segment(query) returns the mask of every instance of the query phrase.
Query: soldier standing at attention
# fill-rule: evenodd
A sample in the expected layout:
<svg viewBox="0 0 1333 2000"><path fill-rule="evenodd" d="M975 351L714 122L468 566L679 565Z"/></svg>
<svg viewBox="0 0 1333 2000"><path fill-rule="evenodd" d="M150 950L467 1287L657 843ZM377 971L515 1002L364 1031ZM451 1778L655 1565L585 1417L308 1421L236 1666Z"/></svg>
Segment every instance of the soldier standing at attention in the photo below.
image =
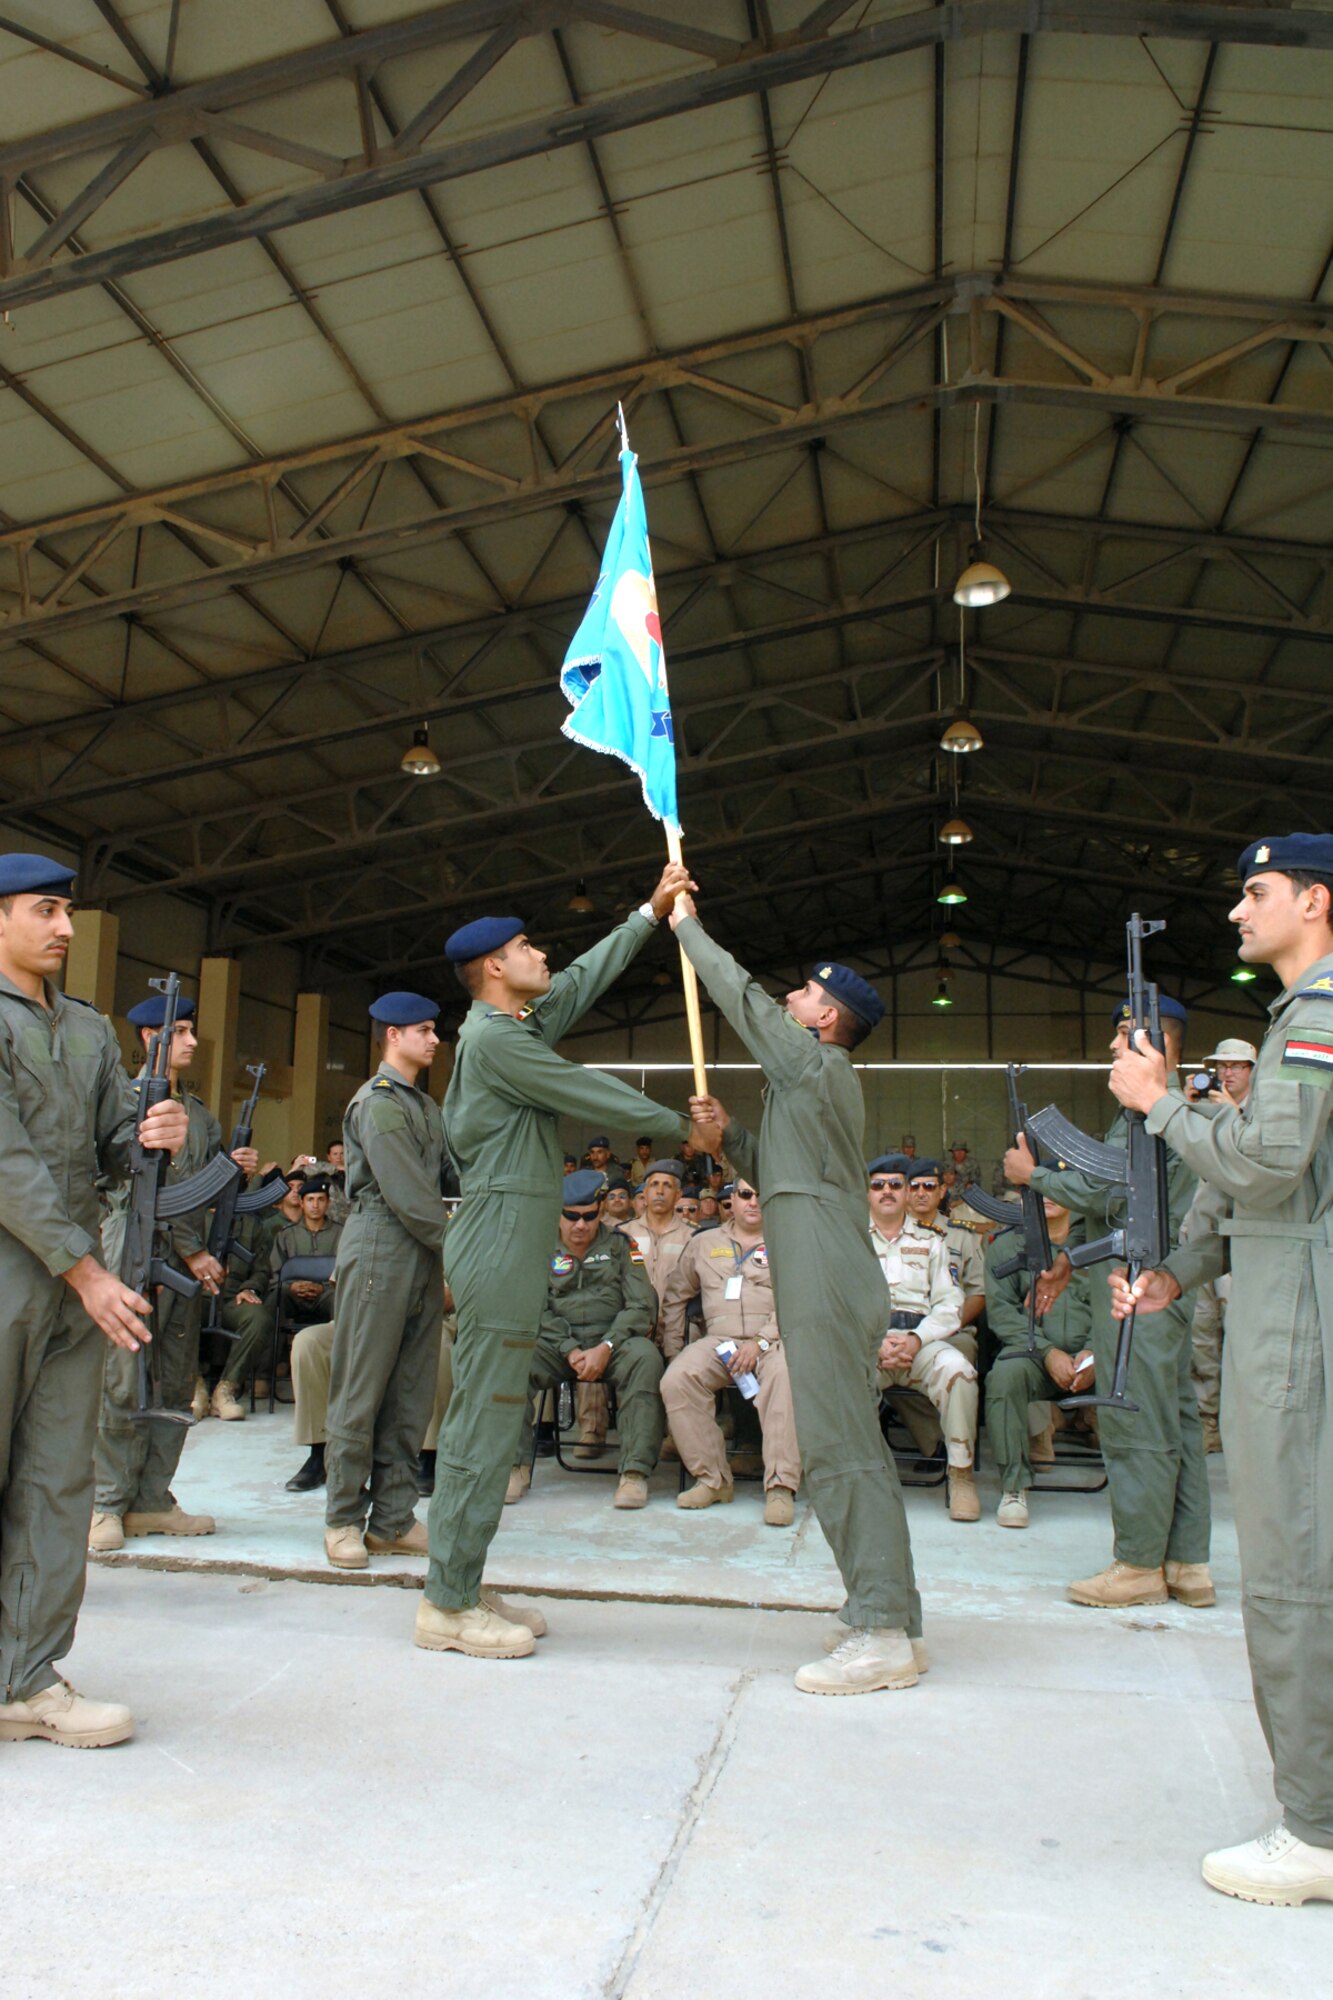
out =
<svg viewBox="0 0 1333 2000"><path fill-rule="evenodd" d="M1067 1586L1072 1602L1102 1609L1176 1601L1195 1608L1209 1608L1217 1601L1209 1567L1211 1504L1198 1406L1191 1379L1190 1312L1176 1304L1163 1318L1146 1326L1135 1346L1130 1394L1138 1410L1098 1409L1098 1435L1107 1473L1114 1540L1112 1563L1101 1571ZM1027 1183L1083 1220L1088 1240L1096 1239L1125 1220L1125 1184L1110 1186L1069 1167L1036 1164L1021 1133L1004 1157L1004 1172L1015 1185ZM1095 1273L1090 1288L1096 1382L1103 1391L1112 1378L1117 1337L1109 1287ZM1173 1243L1193 1200L1198 1176L1168 1140L1168 1219ZM1174 1101L1186 1105L1177 1077L1188 1013L1178 1000L1162 995L1159 1008ZM1073 1273L1067 1253L1061 1252L1037 1284L1037 1310L1044 1317ZM1126 1001L1113 1014L1112 1056L1128 1049L1130 1008ZM1109 1144L1124 1147L1128 1129L1120 1112L1105 1135Z"/></svg>
<svg viewBox="0 0 1333 2000"><path fill-rule="evenodd" d="M99 1747L125 1740L134 1732L129 1708L81 1697L58 1675L55 1664L70 1651L84 1588L104 1347L96 1333L133 1354L144 1338L149 1303L98 1262L97 1174L125 1175L136 1100L109 1020L56 988L71 937L71 870L43 856L10 853L0 856L0 1742L39 1738L69 1747ZM183 1106L169 1099L149 1111L139 1134L148 1147L178 1153L189 1129Z"/></svg>
<svg viewBox="0 0 1333 2000"><path fill-rule="evenodd" d="M350 1213L337 1245L338 1268L327 1423L325 1550L330 1564L341 1569L365 1569L369 1553L428 1554L425 1527L415 1519L418 1458L433 1409L443 1311L442 1249L445 1219L441 1188L443 1137L438 1112L417 1081L440 1046L435 1028L439 1004L414 993L390 992L368 1009L384 1054L375 1075L356 1091L343 1118Z"/></svg>
<svg viewBox="0 0 1333 2000"><path fill-rule="evenodd" d="M96 1507L90 1527L89 1547L98 1553L119 1550L127 1537L156 1535L191 1537L213 1534L216 1522L210 1514L191 1514L180 1507L171 1489L188 1430L180 1424L135 1422L131 1414L137 1399L137 1371L133 1354L114 1347L105 1357L103 1404L96 1445ZM163 1403L173 1408L193 1407L196 1419L208 1415L208 1397L198 1395L200 1338L206 1295L218 1292L225 1279L225 1267L207 1250L207 1209L174 1220L170 1230L171 1262L201 1282L201 1290L188 1300L163 1287L154 1302L152 1324ZM188 1115L188 1136L173 1165L182 1179L199 1170L222 1149L222 1130L208 1108L183 1082L197 1051L193 1000L180 999L169 1059L171 1091ZM102 1252L108 1268L118 1268L123 1252L127 1219L127 1191L114 1192L102 1228ZM145 1051L165 1018L165 997L154 993L128 1011ZM258 1152L252 1147L237 1149L234 1157L246 1175L258 1171Z"/></svg>
<svg viewBox="0 0 1333 2000"><path fill-rule="evenodd" d="M1272 1758L1282 1821L1257 1839L1205 1856L1203 1879L1223 1893L1265 1904L1298 1905L1309 1899L1333 1900L1333 1420L1330 1416L1329 1361L1333 1344L1333 836L1301 833L1252 843L1237 864L1244 891L1229 919L1238 926L1241 961L1272 966L1282 984L1243 1105L1205 1114L1169 1091L1161 1059L1140 1037L1138 1054L1124 1053L1111 1068L1111 1089L1202 1178L1186 1247L1136 1283L1140 1315L1168 1308L1198 1277L1218 1277L1230 1250L1231 1283L1220 1420L1240 1547L1245 1632L1259 1717ZM1111 1281L1119 1314L1130 1308L1127 1278Z"/></svg>
<svg viewBox="0 0 1333 2000"><path fill-rule="evenodd" d="M673 929L711 996L764 1071L768 1088L759 1143L739 1125L727 1121L723 1149L761 1196L777 1308L791 1381L801 1459L812 1505L848 1588L843 1632L825 1658L799 1669L795 1683L802 1691L833 1695L912 1686L926 1663L906 1518L897 1474L879 1428L871 1375L887 1317L887 1293L866 1227L863 1100L850 1054L883 1017L884 1005L873 987L845 966L820 962L813 977L779 1006L703 929L688 896L672 916ZM696 1118L721 1125L727 1114L715 1098L691 1100Z"/></svg>
<svg viewBox="0 0 1333 2000"><path fill-rule="evenodd" d="M553 1047L587 1012L652 937L656 923L691 882L683 865L670 864L646 903L562 973L551 977L545 954L526 938L520 918L481 918L452 934L445 949L473 1003L460 1029L444 1110L445 1141L458 1170L463 1195L446 1240L446 1275L458 1312L453 1395L439 1440L435 1491L429 1513L430 1566L416 1626L417 1645L495 1659L532 1653L540 1613L502 1615L480 1597L484 1562L500 1518L528 1401L528 1378L547 1292L550 1256L561 1204L559 1118L605 1121L609 1129L643 1129L679 1144L691 1131L689 1119L648 1100L611 1075L567 1063Z"/></svg>

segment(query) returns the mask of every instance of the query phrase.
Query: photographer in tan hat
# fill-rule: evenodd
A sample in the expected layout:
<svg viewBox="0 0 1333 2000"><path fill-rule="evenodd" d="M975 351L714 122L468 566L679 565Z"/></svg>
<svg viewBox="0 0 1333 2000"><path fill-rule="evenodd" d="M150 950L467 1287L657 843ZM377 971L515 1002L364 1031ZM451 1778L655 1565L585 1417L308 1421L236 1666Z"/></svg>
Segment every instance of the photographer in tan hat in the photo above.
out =
<svg viewBox="0 0 1333 2000"><path fill-rule="evenodd" d="M1241 1106L1248 1094L1257 1056L1256 1045L1239 1038L1227 1038L1222 1040L1198 1068L1189 1072L1185 1079L1185 1095L1192 1104L1204 1101L1219 1105ZM1206 1090L1197 1086L1204 1074L1216 1079L1216 1086Z"/></svg>

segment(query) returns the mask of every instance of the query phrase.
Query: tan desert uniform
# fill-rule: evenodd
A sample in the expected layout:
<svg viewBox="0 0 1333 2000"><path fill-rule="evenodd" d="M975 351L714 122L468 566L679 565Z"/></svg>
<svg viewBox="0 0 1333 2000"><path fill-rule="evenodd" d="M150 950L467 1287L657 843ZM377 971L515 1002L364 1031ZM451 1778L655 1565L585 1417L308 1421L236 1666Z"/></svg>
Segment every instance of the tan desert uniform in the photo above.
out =
<svg viewBox="0 0 1333 2000"><path fill-rule="evenodd" d="M98 1255L99 1208L93 1177L100 1173L119 1181L127 1169L135 1101L110 1021L47 984L44 1007L0 975L0 1702L18 1701L56 1684L55 1662L69 1653L84 1589L87 1542L93 1503L93 1460L105 1342L61 1275L86 1255Z"/></svg>
<svg viewBox="0 0 1333 2000"><path fill-rule="evenodd" d="M104 1361L104 1393L95 1454L97 1511L115 1515L168 1512L176 1505L169 1486L179 1464L187 1433L186 1426L166 1422L134 1423L129 1414L137 1400L137 1361L131 1352L108 1344ZM163 1288L155 1298L152 1319L153 1365L159 1376L164 1405L188 1409L199 1370L200 1329L207 1301L202 1290L189 1300ZM180 1100L189 1115L188 1135L169 1172L170 1180L184 1179L204 1167L223 1147L219 1123L191 1090L181 1089ZM119 1190L112 1198L101 1231L101 1259L109 1270L118 1271L123 1252L127 1219L127 1193ZM186 1257L206 1248L207 1212L205 1208L171 1223L171 1262L183 1271Z"/></svg>
<svg viewBox="0 0 1333 2000"><path fill-rule="evenodd" d="M1333 1361L1333 958L1321 958L1276 999L1245 1103L1204 1115L1174 1091L1157 1103L1146 1120L1203 1183L1190 1218L1189 1242L1166 1262L1186 1291L1196 1278L1219 1276L1229 1251L1231 1286L1223 1361L1221 1424L1240 1549L1245 1628L1258 1713L1274 1763L1274 1786L1289 1831L1314 1846L1333 1847L1333 1430L1329 1395Z"/></svg>
<svg viewBox="0 0 1333 2000"><path fill-rule="evenodd" d="M291 1349L291 1368L295 1401L293 1442L307 1447L327 1443L327 1416L334 1328L333 1321L300 1329ZM444 1314L433 1411L423 1442L423 1450L436 1449L439 1431L452 1391L452 1347L457 1324L452 1313Z"/></svg>
<svg viewBox="0 0 1333 2000"><path fill-rule="evenodd" d="M754 1371L760 1385L756 1405L763 1436L764 1485L796 1492L800 1482L800 1463L786 1356L781 1346L770 1270L765 1245L745 1246L728 1223L695 1235L677 1260L666 1284L661 1313L664 1352L670 1362L661 1387L672 1435L684 1464L698 1482L719 1490L730 1483L725 1441L715 1419L715 1394L732 1383L730 1372L714 1351L726 1339L768 1342L767 1352L761 1349ZM705 1329L700 1339L686 1345L686 1304L697 1296L701 1302Z"/></svg>
<svg viewBox="0 0 1333 2000"><path fill-rule="evenodd" d="M622 1225L622 1232L636 1245L642 1256L643 1267L660 1303L664 1298L666 1286L681 1256L696 1235L693 1225L678 1216L664 1232L655 1232L644 1219L628 1220ZM663 1323L660 1311L655 1334L660 1346L665 1341Z"/></svg>
<svg viewBox="0 0 1333 2000"><path fill-rule="evenodd" d="M976 1370L950 1342L959 1330L963 1293L950 1274L948 1246L941 1234L906 1215L899 1235L889 1240L872 1223L870 1241L889 1288L891 1323L915 1334L922 1344L909 1366L878 1370L879 1388L910 1387L926 1394L939 1412L950 1466L963 1469L973 1464L979 1398Z"/></svg>

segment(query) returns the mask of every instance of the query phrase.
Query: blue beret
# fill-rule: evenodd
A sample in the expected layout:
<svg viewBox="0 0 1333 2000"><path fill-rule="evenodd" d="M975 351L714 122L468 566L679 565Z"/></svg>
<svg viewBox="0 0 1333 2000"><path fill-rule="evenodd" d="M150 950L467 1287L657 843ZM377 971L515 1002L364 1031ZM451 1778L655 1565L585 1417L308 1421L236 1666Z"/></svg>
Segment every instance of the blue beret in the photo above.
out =
<svg viewBox="0 0 1333 2000"><path fill-rule="evenodd" d="M525 931L524 921L517 917L482 917L456 930L446 941L445 954L451 964L463 964L497 951Z"/></svg>
<svg viewBox="0 0 1333 2000"><path fill-rule="evenodd" d="M589 1205L601 1199L606 1187L605 1175L597 1169L584 1169L563 1177L562 1200L567 1204L578 1206Z"/></svg>
<svg viewBox="0 0 1333 2000"><path fill-rule="evenodd" d="M160 1028L164 1023L166 1007L165 995L155 994L128 1010L127 1019L136 1027ZM178 1021L191 1019L195 1012L196 1001L183 995L178 997L176 1007L176 1017Z"/></svg>
<svg viewBox="0 0 1333 2000"><path fill-rule="evenodd" d="M667 1174L683 1182L685 1169L682 1161L673 1158L658 1158L647 1164L644 1179L660 1173Z"/></svg>
<svg viewBox="0 0 1333 2000"><path fill-rule="evenodd" d="M1159 998L1159 1015L1162 1020L1173 1020L1181 1024L1182 1028L1188 1024L1188 1011L1180 1002L1169 996L1162 994ZM1117 1028L1131 1018L1131 1009L1128 998L1113 1010L1111 1018L1113 1027Z"/></svg>
<svg viewBox="0 0 1333 2000"><path fill-rule="evenodd" d="M1254 842L1241 855L1237 870L1243 884L1252 875L1269 869L1279 872L1309 872L1333 886L1333 834L1294 833L1283 837L1272 837Z"/></svg>
<svg viewBox="0 0 1333 2000"><path fill-rule="evenodd" d="M378 997L368 1008L371 1018L385 1025L393 1025L401 1028L435 1020L440 1011L439 1003L416 993L401 991L392 991Z"/></svg>
<svg viewBox="0 0 1333 2000"><path fill-rule="evenodd" d="M938 1178L941 1172L940 1162L929 1159L916 1159L911 1164L908 1175L909 1181L933 1177Z"/></svg>
<svg viewBox="0 0 1333 2000"><path fill-rule="evenodd" d="M326 1175L314 1174L306 1177L301 1188L302 1196L329 1192L330 1183Z"/></svg>
<svg viewBox="0 0 1333 2000"><path fill-rule="evenodd" d="M878 1025L885 1015L885 1005L875 988L848 967L838 963L820 963L814 970L814 978L829 996L850 1010L864 1023L872 1028Z"/></svg>
<svg viewBox="0 0 1333 2000"><path fill-rule="evenodd" d="M606 1193L620 1191L627 1193L632 1192L629 1182L622 1175L609 1179L606 1183Z"/></svg>
<svg viewBox="0 0 1333 2000"><path fill-rule="evenodd" d="M0 856L0 897L21 893L51 893L66 896L74 877L74 871L47 857L28 853L7 853Z"/></svg>
<svg viewBox="0 0 1333 2000"><path fill-rule="evenodd" d="M889 1172L901 1174L905 1178L911 1173L918 1163L902 1153L891 1153L876 1157L867 1163L867 1171L870 1175Z"/></svg>
<svg viewBox="0 0 1333 2000"><path fill-rule="evenodd" d="M610 1150L610 1144L609 1139L605 1136L594 1136L587 1141L587 1148L598 1147Z"/></svg>

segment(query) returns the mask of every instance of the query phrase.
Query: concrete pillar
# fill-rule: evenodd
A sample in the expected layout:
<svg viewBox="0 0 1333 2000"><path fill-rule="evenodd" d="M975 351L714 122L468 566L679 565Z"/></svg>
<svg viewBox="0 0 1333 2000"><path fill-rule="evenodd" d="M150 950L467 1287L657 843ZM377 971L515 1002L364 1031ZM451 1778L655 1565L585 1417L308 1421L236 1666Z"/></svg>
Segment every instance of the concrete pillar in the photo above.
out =
<svg viewBox="0 0 1333 2000"><path fill-rule="evenodd" d="M201 960L196 1025L201 1044L209 1049L210 1063L202 1094L208 1108L222 1125L224 1140L231 1131L237 1047L237 1029L240 988L240 964L236 959L206 957Z"/></svg>
<svg viewBox="0 0 1333 2000"><path fill-rule="evenodd" d="M329 1031L329 1000L325 994L302 993L297 996L293 1065L290 1132L292 1146L296 1150L320 1153L322 1137L320 1121L327 1068Z"/></svg>
<svg viewBox="0 0 1333 2000"><path fill-rule="evenodd" d="M67 955L64 990L73 997L90 1002L108 1016L114 1008L119 931L119 917L107 911L88 909L75 912L74 935Z"/></svg>

